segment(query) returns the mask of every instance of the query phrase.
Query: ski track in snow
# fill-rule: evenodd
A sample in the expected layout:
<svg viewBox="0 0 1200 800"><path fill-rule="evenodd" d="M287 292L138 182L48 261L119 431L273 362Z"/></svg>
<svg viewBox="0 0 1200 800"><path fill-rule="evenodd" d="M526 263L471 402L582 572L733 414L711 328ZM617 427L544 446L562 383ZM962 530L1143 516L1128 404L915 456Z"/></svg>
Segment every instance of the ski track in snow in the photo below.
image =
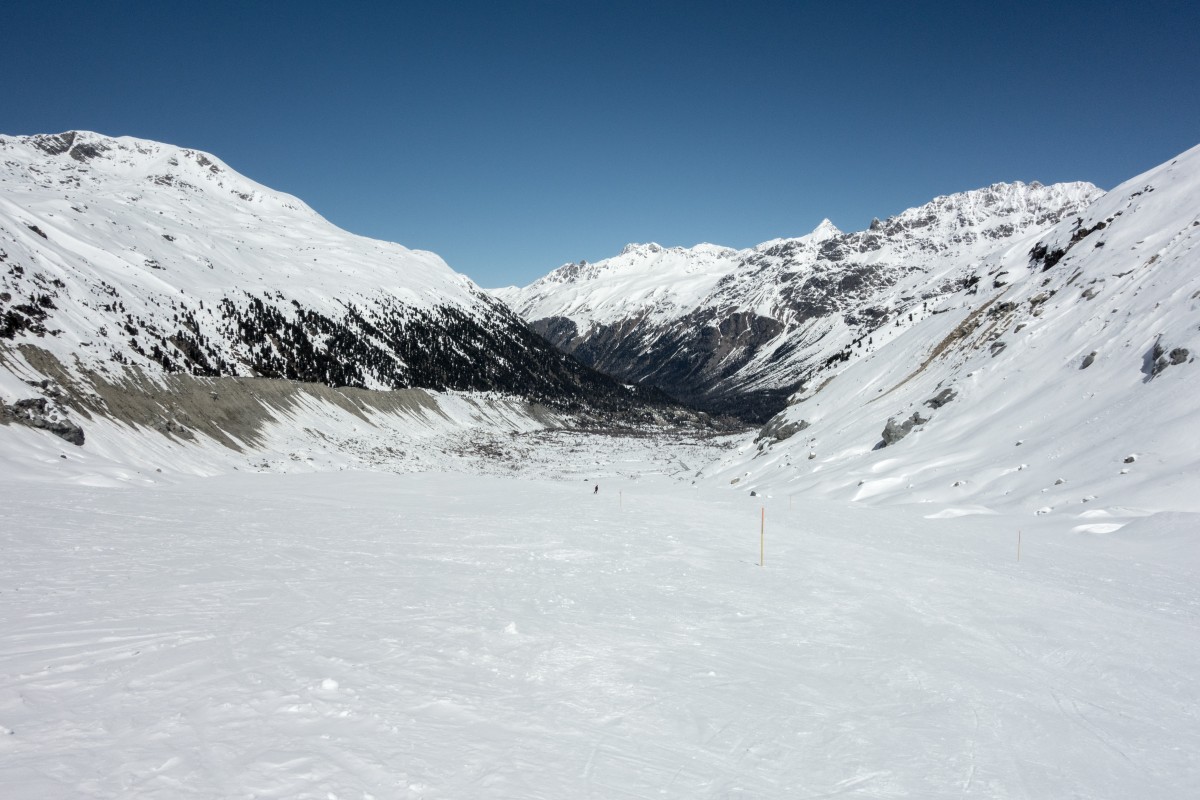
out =
<svg viewBox="0 0 1200 800"><path fill-rule="evenodd" d="M1071 530L1075 520L1021 518L1023 549L1018 563L1014 518L953 509L930 520L930 506L882 508L717 492L666 476L697 455L634 439L606 445L564 447L513 476L358 472L221 476L166 485L114 489L11 480L0 489L0 780L5 798L441 798L1192 797L1199 778L1200 726L1197 558L1183 538L1194 516L1155 526L1154 515L1102 536ZM758 566L760 508L766 513L766 565Z"/></svg>

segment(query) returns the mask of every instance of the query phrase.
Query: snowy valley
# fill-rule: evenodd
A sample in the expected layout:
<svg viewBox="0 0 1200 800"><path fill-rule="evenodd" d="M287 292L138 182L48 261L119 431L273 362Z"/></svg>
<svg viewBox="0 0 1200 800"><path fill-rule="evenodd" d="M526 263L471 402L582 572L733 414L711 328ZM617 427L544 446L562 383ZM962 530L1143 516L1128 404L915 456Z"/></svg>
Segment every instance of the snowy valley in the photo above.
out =
<svg viewBox="0 0 1200 800"><path fill-rule="evenodd" d="M6 798L885 798L1190 798L1200 778L1200 413L1200 146L1105 193L1090 184L1005 184L943 197L852 234L825 222L810 234L748 248L632 246L604 263L567 265L527 288L485 293L434 255L342 233L299 202L240 177L213 156L137 140L68 134L0 138L0 548L0 785ZM667 395L761 423L739 432Z"/></svg>

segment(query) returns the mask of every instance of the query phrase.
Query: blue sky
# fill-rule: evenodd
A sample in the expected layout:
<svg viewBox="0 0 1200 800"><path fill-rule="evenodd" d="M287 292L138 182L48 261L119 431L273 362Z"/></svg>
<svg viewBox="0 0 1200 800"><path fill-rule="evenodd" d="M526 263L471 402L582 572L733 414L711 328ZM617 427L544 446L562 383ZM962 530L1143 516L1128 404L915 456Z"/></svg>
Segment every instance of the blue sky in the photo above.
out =
<svg viewBox="0 0 1200 800"><path fill-rule="evenodd" d="M207 150L258 182L295 194L343 229L437 252L485 287L528 282L564 262L608 257L633 240L685 246L704 241L740 247L781 236L803 235L827 217L848 231L935 197L1000 181L1090 180L1106 189L1200 142L1200 3L651 2L259 2L114 2L7 2L0 37L5 65L0 104L0 133L21 134L79 129L141 137Z"/></svg>

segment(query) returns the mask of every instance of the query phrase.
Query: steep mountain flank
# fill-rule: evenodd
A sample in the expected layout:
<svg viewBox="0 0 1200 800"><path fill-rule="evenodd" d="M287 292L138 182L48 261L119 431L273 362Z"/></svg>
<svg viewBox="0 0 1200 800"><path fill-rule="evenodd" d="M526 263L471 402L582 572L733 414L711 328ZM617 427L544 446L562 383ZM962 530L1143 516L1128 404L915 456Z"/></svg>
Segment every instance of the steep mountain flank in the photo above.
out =
<svg viewBox="0 0 1200 800"><path fill-rule="evenodd" d="M942 197L854 233L842 233L827 220L806 237L774 240L740 252L711 245L667 249L654 244L629 246L618 256L593 264L568 264L525 288L496 292L548 339L585 362L625 379L642 381L703 407L761 421L780 410L789 394L841 370L855 352L869 351L901 328L929 314L929 305L977 280L975 272L1007 251L1084 209L1101 192L1089 183L1049 185L1013 183ZM1003 274L992 279L1003 285Z"/></svg>
<svg viewBox="0 0 1200 800"><path fill-rule="evenodd" d="M334 227L296 198L270 190L242 176L208 153L140 140L73 131L57 135L0 138L0 351L23 378L0 383L9 404L24 399L21 381L38 378L41 351L81 382L80 397L98 380L112 385L162 383L154 376L185 375L206 379L269 378L370 390L421 388L437 391L500 392L565 412L645 412L645 405L667 408L675 404L659 391L621 384L554 350L511 311L430 253L353 235Z"/></svg>
<svg viewBox="0 0 1200 800"><path fill-rule="evenodd" d="M742 488L878 502L922 502L949 516L1012 507L1031 514L1065 513L1074 517L1074 531L1114 531L1144 508L1191 510L1200 487L1200 461L1194 445L1200 435L1200 374L1194 362L1200 345L1200 155L1199 146L1095 199L1086 209L980 263L965 284L928 301L928 313L892 335L873 352L854 357L839 374L792 397L789 406L765 425L755 440L711 473Z"/></svg>

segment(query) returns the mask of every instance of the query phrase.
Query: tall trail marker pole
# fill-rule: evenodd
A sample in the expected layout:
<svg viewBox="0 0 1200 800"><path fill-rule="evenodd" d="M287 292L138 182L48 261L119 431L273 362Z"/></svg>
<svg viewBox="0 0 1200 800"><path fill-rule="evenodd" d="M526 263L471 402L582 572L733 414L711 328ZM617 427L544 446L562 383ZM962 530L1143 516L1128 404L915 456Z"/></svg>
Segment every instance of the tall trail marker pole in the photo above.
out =
<svg viewBox="0 0 1200 800"><path fill-rule="evenodd" d="M765 507L761 507L760 528L760 567L765 566L765 561L764 557L765 553Z"/></svg>

